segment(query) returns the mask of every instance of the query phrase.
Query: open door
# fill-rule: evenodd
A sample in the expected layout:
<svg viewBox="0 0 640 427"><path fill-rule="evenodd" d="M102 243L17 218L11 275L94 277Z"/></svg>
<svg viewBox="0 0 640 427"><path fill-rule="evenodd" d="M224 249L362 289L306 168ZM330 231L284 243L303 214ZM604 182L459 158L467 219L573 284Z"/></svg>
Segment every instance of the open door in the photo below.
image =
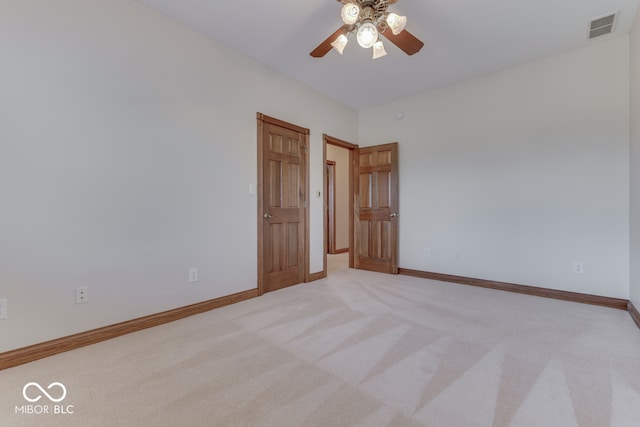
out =
<svg viewBox="0 0 640 427"><path fill-rule="evenodd" d="M355 191L354 216L355 225L354 260L355 268L393 274L398 274L398 143L393 143L377 146L358 148L354 176Z"/></svg>

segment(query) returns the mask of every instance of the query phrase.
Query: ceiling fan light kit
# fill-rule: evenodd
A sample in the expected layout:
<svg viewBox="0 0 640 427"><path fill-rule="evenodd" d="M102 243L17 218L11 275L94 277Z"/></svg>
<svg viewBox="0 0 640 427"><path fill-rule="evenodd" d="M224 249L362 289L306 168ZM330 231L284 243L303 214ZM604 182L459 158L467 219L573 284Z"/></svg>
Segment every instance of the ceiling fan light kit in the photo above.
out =
<svg viewBox="0 0 640 427"><path fill-rule="evenodd" d="M348 42L348 37L344 34L340 34L337 39L332 42L331 45L338 53L342 55L345 48Z"/></svg>
<svg viewBox="0 0 640 427"><path fill-rule="evenodd" d="M378 31L376 27L372 22L368 21L361 24L357 31L357 41L360 46L364 48L371 48L378 40Z"/></svg>
<svg viewBox="0 0 640 427"><path fill-rule="evenodd" d="M377 59L386 55L387 55L387 53L382 42L383 41L378 40L373 46L373 59Z"/></svg>
<svg viewBox="0 0 640 427"><path fill-rule="evenodd" d="M381 34L410 56L416 53L425 45L420 40L405 30L407 18L387 10L389 6L397 2L397 0L336 0L343 3L341 15L344 25L310 53L312 57L323 57L332 48L342 54L348 42L348 35L355 32L358 44L364 48L372 48L374 60L387 54L379 35Z"/></svg>
<svg viewBox="0 0 640 427"><path fill-rule="evenodd" d="M407 20L406 16L400 16L392 12L387 15L386 21L392 31L393 34L396 35L400 34L406 26Z"/></svg>
<svg viewBox="0 0 640 427"><path fill-rule="evenodd" d="M343 6L341 15L342 19L345 24L351 25L355 24L358 20L360 12L359 6L354 3L348 3Z"/></svg>

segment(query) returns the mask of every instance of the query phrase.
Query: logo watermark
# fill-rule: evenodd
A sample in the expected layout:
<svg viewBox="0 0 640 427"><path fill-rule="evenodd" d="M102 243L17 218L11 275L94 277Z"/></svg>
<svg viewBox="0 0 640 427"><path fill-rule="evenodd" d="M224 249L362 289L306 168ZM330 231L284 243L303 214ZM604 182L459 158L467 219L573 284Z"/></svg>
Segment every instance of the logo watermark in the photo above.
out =
<svg viewBox="0 0 640 427"><path fill-rule="evenodd" d="M26 415L72 415L74 412L74 405L62 404L67 395L67 390L64 384L57 382L52 382L45 388L36 382L29 382L23 387L22 394L24 399L31 404L15 405L15 414ZM43 397L47 399L40 402ZM47 400L52 403L48 404Z"/></svg>

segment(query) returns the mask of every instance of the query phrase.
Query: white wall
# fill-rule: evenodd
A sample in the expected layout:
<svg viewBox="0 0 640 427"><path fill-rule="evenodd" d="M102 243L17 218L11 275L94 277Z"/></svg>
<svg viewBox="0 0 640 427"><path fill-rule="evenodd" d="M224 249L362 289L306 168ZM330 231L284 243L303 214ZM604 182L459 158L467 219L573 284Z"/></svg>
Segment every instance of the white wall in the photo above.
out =
<svg viewBox="0 0 640 427"><path fill-rule="evenodd" d="M140 5L128 0L19 0L0 0L0 94L0 297L9 299L8 319L0 321L0 352L256 287L257 198L249 194L249 183L256 183L256 111L311 129L311 191L322 188L322 133L357 140L357 112ZM322 199L311 198L311 273L323 270ZM90 303L74 305L74 288L88 285ZM201 280L195 284L187 284L187 269L198 266Z"/></svg>
<svg viewBox="0 0 640 427"><path fill-rule="evenodd" d="M400 155L400 267L615 297L627 298L629 294L629 176L628 153L629 129L629 83L628 38L622 37L585 48L361 112L359 142L363 146L399 141ZM584 262L584 274L573 273L574 261ZM454 262L453 251L461 251L462 260ZM396 111L405 111L401 121L395 118ZM424 248L430 248L432 257L424 258Z"/></svg>
<svg viewBox="0 0 640 427"><path fill-rule="evenodd" d="M327 160L332 160L336 162L335 168L336 180L335 208L336 244L336 250L345 249L349 249L349 150L344 148L332 145L327 145Z"/></svg>
<svg viewBox="0 0 640 427"><path fill-rule="evenodd" d="M630 193L631 203L630 217L631 221L630 263L631 270L630 289L630 297L636 308L640 309L640 10L630 35L630 68L631 88L630 92L631 104L630 103L631 133L630 137L631 145L630 165L631 171L631 189Z"/></svg>

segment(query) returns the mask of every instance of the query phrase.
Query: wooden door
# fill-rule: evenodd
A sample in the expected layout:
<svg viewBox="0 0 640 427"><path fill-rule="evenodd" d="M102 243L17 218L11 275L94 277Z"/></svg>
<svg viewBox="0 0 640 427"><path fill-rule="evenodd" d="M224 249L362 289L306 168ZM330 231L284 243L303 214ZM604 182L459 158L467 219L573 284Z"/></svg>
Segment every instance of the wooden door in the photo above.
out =
<svg viewBox="0 0 640 427"><path fill-rule="evenodd" d="M356 196L354 217L355 221L355 268L394 274L398 272L398 143L362 148L358 149L355 176Z"/></svg>
<svg viewBox="0 0 640 427"><path fill-rule="evenodd" d="M259 171L261 175L259 207L259 268L259 292L268 292L303 282L305 280L306 262L307 216L306 212L307 190L306 154L307 148L308 130L265 116L259 115L259 156L260 160Z"/></svg>

